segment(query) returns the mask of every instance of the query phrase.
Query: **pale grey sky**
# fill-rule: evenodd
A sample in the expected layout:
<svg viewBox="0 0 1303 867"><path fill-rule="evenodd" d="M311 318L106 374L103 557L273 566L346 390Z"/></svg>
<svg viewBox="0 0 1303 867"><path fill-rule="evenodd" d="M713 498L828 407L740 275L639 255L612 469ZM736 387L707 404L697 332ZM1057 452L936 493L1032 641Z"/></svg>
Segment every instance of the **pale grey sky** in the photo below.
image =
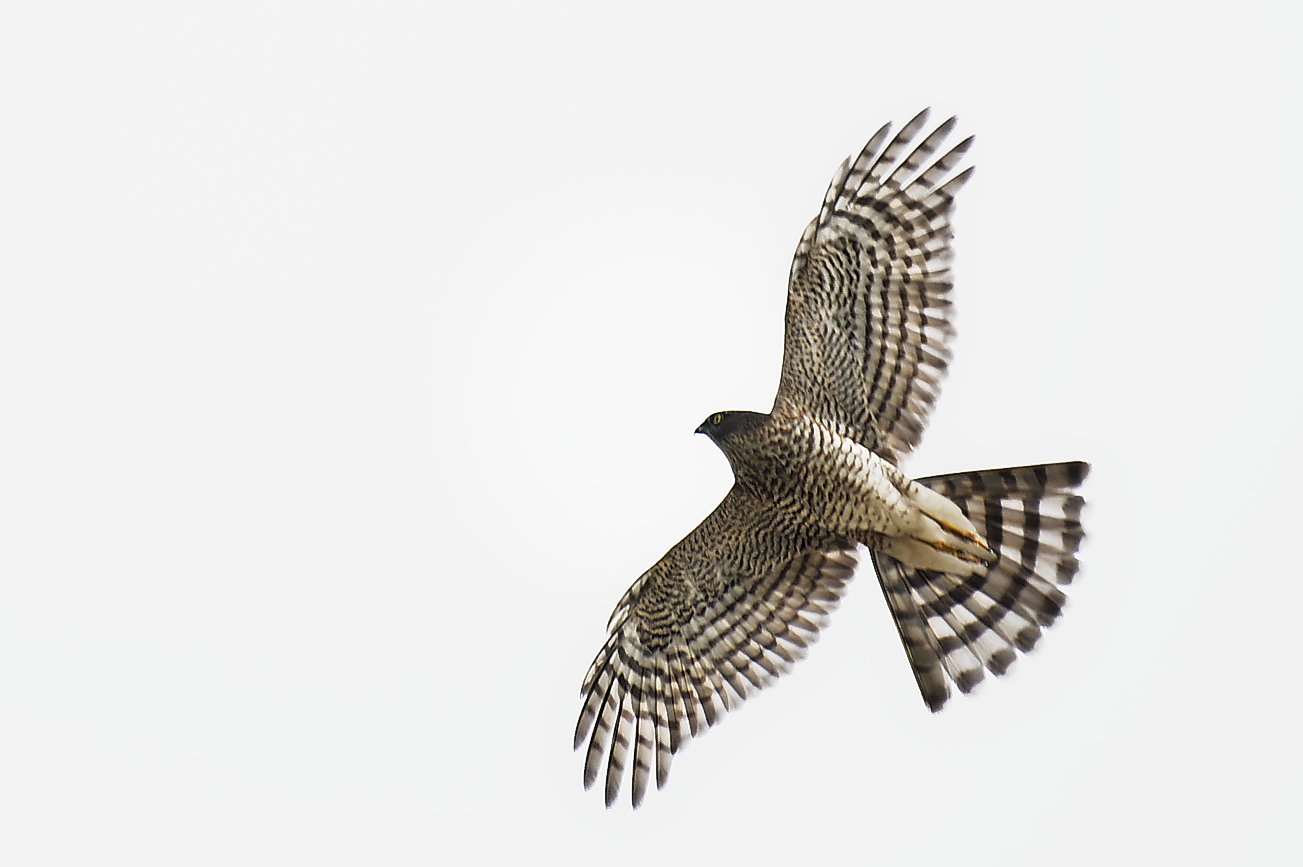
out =
<svg viewBox="0 0 1303 867"><path fill-rule="evenodd" d="M1297 211L1301 67L1286 4L1240 3L1224 14L1191 4L802 4L784 11L747 4L531 4L35 3L0 13L2 281L0 322L0 860L7 864L335 864L712 862L937 864L1288 863L1298 859L1299 706L1293 682L1300 571L1290 549L1299 484ZM871 569L862 574L806 662L677 756L670 784L636 812L581 789L581 757L570 751L581 677L603 639L607 614L629 584L711 509L731 483L725 458L693 428L715 409L768 409L777 381L787 265L836 165L886 121L902 122L926 104L978 136L957 214L956 357L922 447L905 468L915 475L1056 460L1091 460L1084 566L1064 618L1013 672L933 716L923 708Z"/></svg>

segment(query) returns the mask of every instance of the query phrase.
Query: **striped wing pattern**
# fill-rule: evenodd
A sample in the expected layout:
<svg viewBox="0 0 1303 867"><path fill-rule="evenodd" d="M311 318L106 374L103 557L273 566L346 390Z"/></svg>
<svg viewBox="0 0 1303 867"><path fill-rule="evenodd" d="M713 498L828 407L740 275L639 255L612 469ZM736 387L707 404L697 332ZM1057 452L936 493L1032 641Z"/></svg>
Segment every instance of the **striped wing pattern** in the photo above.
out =
<svg viewBox="0 0 1303 867"><path fill-rule="evenodd" d="M607 639L585 676L573 747L585 750L584 788L603 778L606 804L612 806L629 769L633 807L641 805L653 775L658 789L665 786L674 754L754 693L788 671L817 637L855 572L857 543L882 544L882 536L857 536L863 525L847 521L838 502L822 495L854 478L835 454L799 454L808 444L782 437L775 452L754 448L702 424L732 463L737 484L717 509L629 588L611 616ZM805 418L897 465L918 445L949 363L952 217L955 195L971 176L972 168L956 171L972 143L971 136L945 150L955 117L926 132L926 109L893 136L885 125L855 158L842 163L798 246L789 277L783 368L772 414L722 413L750 425ZM966 694L989 673L1001 675L1057 620L1065 601L1064 587L1077 574L1083 500L1076 493L1090 466L1077 462L960 473L916 480L953 501L999 557L984 573L961 576L911 566L876 550L871 557L925 703L935 713L949 700L952 684ZM871 485L864 494L883 510L892 505Z"/></svg>
<svg viewBox="0 0 1303 867"><path fill-rule="evenodd" d="M842 164L828 189L819 216L806 227L790 271L783 371L775 406L786 403L845 430L897 463L917 445L950 359L951 217L955 195L968 179L973 169L949 176L972 144L969 136L925 168L957 123L952 117L915 144L928 119L925 109L883 147L891 127L883 126L855 159Z"/></svg>
<svg viewBox="0 0 1303 867"><path fill-rule="evenodd" d="M615 802L627 764L632 764L632 801L635 808L641 804L654 770L658 789L665 785L673 756L691 739L719 721L724 714L782 674L805 653L840 600L856 566L853 543L841 548L807 551L767 571L759 580L737 581L680 627L669 641L650 648L640 632L639 598L648 588L642 579L633 586L613 614L609 637L589 669L582 686L583 706L575 733L575 750L587 743L584 776L585 788L591 788L605 769L605 800L608 808Z"/></svg>
<svg viewBox="0 0 1303 867"><path fill-rule="evenodd" d="M1088 474L1089 464L1077 462L943 475L917 480L954 501L1001 557L987 573L966 578L906 566L876 551L872 558L924 700L933 712L940 710L950 696L949 682L967 694L988 672L1003 676L1019 652L1028 653L1060 614L1066 597L1061 587L1071 582L1078 569L1076 554L1084 534L1080 522L1083 499L1073 492Z"/></svg>

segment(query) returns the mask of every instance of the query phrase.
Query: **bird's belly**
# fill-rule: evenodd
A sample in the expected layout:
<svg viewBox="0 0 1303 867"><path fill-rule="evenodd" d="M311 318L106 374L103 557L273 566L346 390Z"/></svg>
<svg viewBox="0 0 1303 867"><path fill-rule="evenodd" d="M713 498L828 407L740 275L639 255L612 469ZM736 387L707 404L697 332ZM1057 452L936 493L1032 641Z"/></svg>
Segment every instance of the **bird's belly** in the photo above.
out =
<svg viewBox="0 0 1303 867"><path fill-rule="evenodd" d="M817 444L805 466L797 468L799 505L825 530L860 541L874 549L884 551L907 565L964 575L983 570L994 557L970 521L951 500L908 478L897 467L861 444L824 428L811 432Z"/></svg>
<svg viewBox="0 0 1303 867"><path fill-rule="evenodd" d="M890 463L855 441L829 433L825 447L817 451L815 457L800 468L800 493L806 507L827 530L858 538L861 534L899 535L907 531L914 511L903 492L912 482Z"/></svg>

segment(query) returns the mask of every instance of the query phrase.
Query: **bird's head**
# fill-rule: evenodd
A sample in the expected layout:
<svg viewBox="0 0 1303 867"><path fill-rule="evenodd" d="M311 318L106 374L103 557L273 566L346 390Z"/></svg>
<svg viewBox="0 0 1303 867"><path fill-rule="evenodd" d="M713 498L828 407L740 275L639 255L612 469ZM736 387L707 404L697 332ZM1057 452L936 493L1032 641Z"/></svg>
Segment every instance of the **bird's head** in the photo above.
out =
<svg viewBox="0 0 1303 867"><path fill-rule="evenodd" d="M768 420L769 415L748 411L725 411L713 413L697 427L696 432L707 435L726 455L730 453L729 445L739 436L758 427Z"/></svg>

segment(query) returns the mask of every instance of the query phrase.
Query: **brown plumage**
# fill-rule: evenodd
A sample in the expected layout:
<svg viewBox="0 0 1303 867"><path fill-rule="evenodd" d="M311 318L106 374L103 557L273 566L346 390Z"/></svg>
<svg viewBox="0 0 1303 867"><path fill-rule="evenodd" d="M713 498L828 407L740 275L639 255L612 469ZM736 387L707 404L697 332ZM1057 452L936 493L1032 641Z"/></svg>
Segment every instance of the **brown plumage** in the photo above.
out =
<svg viewBox="0 0 1303 867"><path fill-rule="evenodd" d="M951 217L955 196L973 170L952 174L973 141L967 138L924 168L954 128L953 117L914 145L927 120L925 110L885 145L890 127L882 127L854 161L843 162L798 247L789 278L784 361L772 412L716 412L697 429L716 442L734 470L735 485L714 511L627 590L608 622L609 637L585 677L574 747L586 747L584 782L590 787L605 769L606 804L614 803L626 767L632 767L632 802L640 805L653 772L659 788L665 784L672 758L685 743L789 668L813 642L854 575L857 548L868 547L925 703L936 712L950 696L950 682L966 693L989 672L1003 675L1019 651L1027 652L1062 610L1064 585L1077 571L1082 499L1073 493L1089 469L1084 462L994 470L910 480L897 467L918 443L948 363Z"/></svg>

